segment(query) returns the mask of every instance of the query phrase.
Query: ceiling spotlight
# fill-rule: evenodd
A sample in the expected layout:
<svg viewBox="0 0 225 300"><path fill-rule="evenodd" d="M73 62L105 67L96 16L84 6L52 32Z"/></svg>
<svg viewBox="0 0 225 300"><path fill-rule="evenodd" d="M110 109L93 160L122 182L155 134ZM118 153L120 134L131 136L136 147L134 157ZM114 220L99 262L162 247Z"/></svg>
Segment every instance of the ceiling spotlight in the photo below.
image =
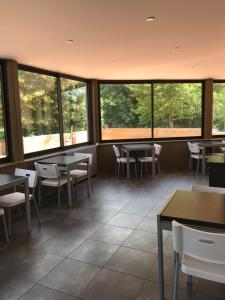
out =
<svg viewBox="0 0 225 300"><path fill-rule="evenodd" d="M180 50L180 47L178 46L176 46L171 50L175 51Z"/></svg>
<svg viewBox="0 0 225 300"><path fill-rule="evenodd" d="M146 18L146 21L149 22L154 21L156 18L153 16Z"/></svg>
<svg viewBox="0 0 225 300"><path fill-rule="evenodd" d="M68 40L66 40L66 44L73 44L74 42L74 40L70 39Z"/></svg>

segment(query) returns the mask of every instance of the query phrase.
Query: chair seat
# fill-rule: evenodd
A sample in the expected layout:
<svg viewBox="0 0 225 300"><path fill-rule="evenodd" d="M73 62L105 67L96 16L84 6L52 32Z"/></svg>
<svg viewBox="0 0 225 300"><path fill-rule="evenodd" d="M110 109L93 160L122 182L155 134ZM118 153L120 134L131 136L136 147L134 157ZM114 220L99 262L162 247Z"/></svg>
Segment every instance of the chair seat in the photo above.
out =
<svg viewBox="0 0 225 300"><path fill-rule="evenodd" d="M7 194L2 196L0 196L0 206L5 207L11 207L16 206L25 202L25 194L23 193L18 192L14 192L14 193ZM29 199L33 198L32 197L32 195L29 195Z"/></svg>
<svg viewBox="0 0 225 300"><path fill-rule="evenodd" d="M149 163L147 162L152 163L153 159L152 157L140 157L139 156L138 161L145 163ZM159 159L155 158L155 162L156 161Z"/></svg>
<svg viewBox="0 0 225 300"><path fill-rule="evenodd" d="M58 187L59 185L61 186L67 183L67 177L63 177L65 176L61 177L60 176L60 183L58 178L56 178L46 179L42 181L41 182L42 185L45 186Z"/></svg>
<svg viewBox="0 0 225 300"><path fill-rule="evenodd" d="M191 257L187 255L184 255L181 264L181 269L184 273L204 279L218 282L223 283L225 283L225 264L210 263L197 259Z"/></svg>
<svg viewBox="0 0 225 300"><path fill-rule="evenodd" d="M70 171L70 176L78 178L85 176L87 176L87 170L75 169Z"/></svg>
<svg viewBox="0 0 225 300"><path fill-rule="evenodd" d="M127 163L127 158L125 157L119 157L121 158L117 158L117 162L120 163ZM136 162L135 158L131 157L129 157L129 162L131 163L132 162Z"/></svg>
<svg viewBox="0 0 225 300"><path fill-rule="evenodd" d="M4 209L0 208L0 215L4 215Z"/></svg>

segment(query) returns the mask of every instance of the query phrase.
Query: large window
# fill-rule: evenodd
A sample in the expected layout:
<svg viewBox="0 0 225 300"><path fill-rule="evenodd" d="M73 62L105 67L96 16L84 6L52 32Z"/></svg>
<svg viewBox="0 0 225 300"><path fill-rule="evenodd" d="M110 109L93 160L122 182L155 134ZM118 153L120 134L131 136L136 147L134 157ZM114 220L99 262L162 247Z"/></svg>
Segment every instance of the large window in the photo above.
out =
<svg viewBox="0 0 225 300"><path fill-rule="evenodd" d="M154 123L154 138L186 137L190 137L201 136L202 114L202 83L153 83Z"/></svg>
<svg viewBox="0 0 225 300"><path fill-rule="evenodd" d="M100 84L101 115L101 126L102 124L101 132L102 140L130 139L147 138L152 138L151 122L152 124L151 115L151 84L128 84Z"/></svg>
<svg viewBox="0 0 225 300"><path fill-rule="evenodd" d="M19 78L22 124L24 152L25 154L77 144L85 143L89 141L88 128L88 110L87 106L88 98L87 91L88 87L86 82L66 78L62 78L58 75L55 76L27 70L19 70Z"/></svg>
<svg viewBox="0 0 225 300"><path fill-rule="evenodd" d="M28 153L40 151L60 147L59 122L59 114L57 96L57 81L56 77L27 71L20 70L19 74L20 96L21 106L22 124L23 136L24 154Z"/></svg>
<svg viewBox="0 0 225 300"><path fill-rule="evenodd" d="M213 83L213 115L212 134L215 135L225 135L225 81L224 83L220 82L221 83Z"/></svg>
<svg viewBox="0 0 225 300"><path fill-rule="evenodd" d="M199 137L202 133L201 129L202 125L202 83L194 82L188 83L175 83L171 82L167 83L157 83L148 83L100 83L101 128L101 132L102 140L138 139L145 138L161 138L184 137Z"/></svg>
<svg viewBox="0 0 225 300"><path fill-rule="evenodd" d="M88 119L87 102L87 84L83 82L78 81L69 79L61 78L61 96L62 104L63 126L63 135L64 145L70 145L75 144L84 143L88 141L88 130L87 123Z"/></svg>
<svg viewBox="0 0 225 300"><path fill-rule="evenodd" d="M3 158L5 158L7 155L6 143L5 128L4 124L5 124L4 110L3 101L3 92L2 77L1 66L0 68L0 159Z"/></svg>

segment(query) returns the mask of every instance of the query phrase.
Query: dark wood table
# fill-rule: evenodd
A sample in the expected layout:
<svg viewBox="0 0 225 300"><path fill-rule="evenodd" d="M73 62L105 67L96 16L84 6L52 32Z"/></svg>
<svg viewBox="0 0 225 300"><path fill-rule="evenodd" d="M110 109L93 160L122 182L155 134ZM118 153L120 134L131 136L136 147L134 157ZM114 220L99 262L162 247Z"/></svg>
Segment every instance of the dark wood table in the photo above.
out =
<svg viewBox="0 0 225 300"><path fill-rule="evenodd" d="M60 155L54 156L44 159L37 161L37 163L48 164L57 164L59 168L63 168L66 171L67 175L67 180L68 198L68 202L70 208L72 205L72 198L70 170L74 169L75 168L77 164L82 163L82 162L87 163L87 170L89 167L89 158L87 155L78 153L74 153L74 155ZM86 172L88 173L88 194L90 194L90 172Z"/></svg>
<svg viewBox="0 0 225 300"><path fill-rule="evenodd" d="M19 176L4 174L0 174L0 190L4 190L10 188L14 188L18 185L19 185L23 184L25 187L25 203L26 209L27 227L27 231L30 232L31 230L31 213L30 208L29 191L28 178L23 176Z"/></svg>
<svg viewBox="0 0 225 300"><path fill-rule="evenodd" d="M169 199L166 204L161 210L157 217L158 250L159 278L160 300L164 300L164 279L163 256L163 230L172 230L172 221L175 220L183 224L188 225L193 227L223 231L225 230L225 195L221 194L190 191L177 190Z"/></svg>
<svg viewBox="0 0 225 300"><path fill-rule="evenodd" d="M147 151L149 151L149 149L152 153L152 175L154 178L155 174L155 149L153 145L151 144L124 144L123 146L122 144L121 150L126 154L127 162L127 177L129 180L130 176L130 164L129 162L130 152L135 151L145 151L145 155L147 155Z"/></svg>
<svg viewBox="0 0 225 300"><path fill-rule="evenodd" d="M225 159L224 155L220 156L210 156L207 161L207 164L209 172L209 186L216 187L220 187L225 188Z"/></svg>
<svg viewBox="0 0 225 300"><path fill-rule="evenodd" d="M198 143L200 147L201 149L202 147L202 175L205 175L206 159L205 160L206 154L206 148L212 148L221 147L225 146L225 144L224 140L209 140L207 141L202 141Z"/></svg>

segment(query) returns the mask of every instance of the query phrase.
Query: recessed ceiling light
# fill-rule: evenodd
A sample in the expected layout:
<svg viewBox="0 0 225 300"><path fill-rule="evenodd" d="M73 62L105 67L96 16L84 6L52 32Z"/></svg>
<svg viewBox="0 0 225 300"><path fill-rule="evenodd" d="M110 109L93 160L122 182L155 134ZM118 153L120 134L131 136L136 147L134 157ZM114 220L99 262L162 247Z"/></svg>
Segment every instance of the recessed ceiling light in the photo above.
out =
<svg viewBox="0 0 225 300"><path fill-rule="evenodd" d="M180 47L178 46L176 46L171 50L175 51L180 50Z"/></svg>
<svg viewBox="0 0 225 300"><path fill-rule="evenodd" d="M148 22L155 21L156 18L153 16L146 18L147 23Z"/></svg>
<svg viewBox="0 0 225 300"><path fill-rule="evenodd" d="M70 39L68 40L66 40L66 44L73 44L74 42L74 40Z"/></svg>

